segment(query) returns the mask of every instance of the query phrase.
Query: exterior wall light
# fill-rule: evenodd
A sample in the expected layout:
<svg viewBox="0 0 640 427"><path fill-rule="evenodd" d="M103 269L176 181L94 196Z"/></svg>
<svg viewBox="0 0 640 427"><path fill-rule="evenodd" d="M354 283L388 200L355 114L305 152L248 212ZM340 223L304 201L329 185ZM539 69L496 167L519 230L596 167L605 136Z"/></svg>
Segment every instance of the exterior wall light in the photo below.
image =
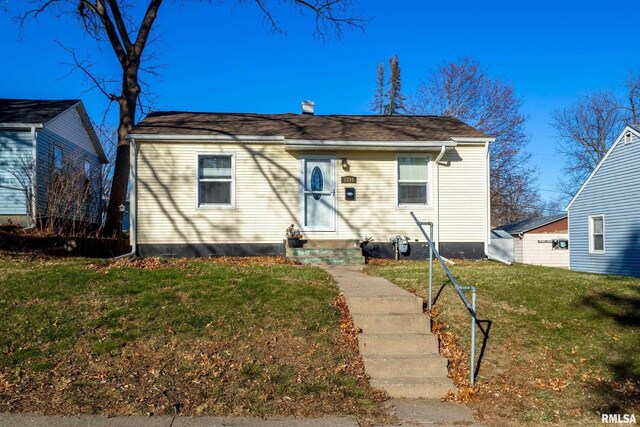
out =
<svg viewBox="0 0 640 427"><path fill-rule="evenodd" d="M341 158L341 165L343 169L343 170L348 171L350 167L350 165L348 163L348 159L346 158Z"/></svg>

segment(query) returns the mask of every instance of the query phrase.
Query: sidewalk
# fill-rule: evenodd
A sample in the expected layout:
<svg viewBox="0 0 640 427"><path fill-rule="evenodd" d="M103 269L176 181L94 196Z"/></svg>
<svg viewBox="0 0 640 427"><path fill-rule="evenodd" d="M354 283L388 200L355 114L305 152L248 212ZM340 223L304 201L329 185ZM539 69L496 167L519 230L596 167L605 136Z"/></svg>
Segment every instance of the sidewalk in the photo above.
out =
<svg viewBox="0 0 640 427"><path fill-rule="evenodd" d="M109 417L88 415L59 417L55 416L44 416L28 414L0 414L0 427L132 427L256 427L260 426L275 427L358 427L358 422L354 419L346 417L326 417L315 419L276 418L272 419L205 416L200 417L164 416L137 416Z"/></svg>

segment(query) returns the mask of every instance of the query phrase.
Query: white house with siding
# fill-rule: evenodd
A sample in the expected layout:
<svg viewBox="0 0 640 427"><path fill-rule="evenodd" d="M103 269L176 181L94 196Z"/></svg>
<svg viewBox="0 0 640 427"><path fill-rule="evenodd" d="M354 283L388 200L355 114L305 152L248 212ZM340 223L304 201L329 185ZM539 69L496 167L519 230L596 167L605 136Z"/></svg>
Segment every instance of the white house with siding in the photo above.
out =
<svg viewBox="0 0 640 427"><path fill-rule="evenodd" d="M253 114L158 112L145 117L131 132L131 242L140 255L188 256L282 254L285 229L292 223L300 228L306 240L352 240L373 237L378 242L388 242L391 236L406 235L416 245L424 240L409 213L414 211L420 220L433 222L435 240L444 256L459 258L480 258L485 256L489 237L489 145L494 139L452 117L417 116L315 115L311 104L307 103L303 114Z"/></svg>
<svg viewBox="0 0 640 427"><path fill-rule="evenodd" d="M55 171L64 167L76 171L78 176L84 176L90 194L86 207L86 222L99 222L98 214L101 197L102 164L108 162L81 100L54 100L0 99L0 224L9 221L27 226L29 221L29 212L42 216L47 216L47 193L51 179Z"/></svg>
<svg viewBox="0 0 640 427"><path fill-rule="evenodd" d="M569 235L571 240L570 269L585 272L640 276L640 197L638 197L640 186L640 125L627 125L622 132L567 206L569 221Z"/></svg>

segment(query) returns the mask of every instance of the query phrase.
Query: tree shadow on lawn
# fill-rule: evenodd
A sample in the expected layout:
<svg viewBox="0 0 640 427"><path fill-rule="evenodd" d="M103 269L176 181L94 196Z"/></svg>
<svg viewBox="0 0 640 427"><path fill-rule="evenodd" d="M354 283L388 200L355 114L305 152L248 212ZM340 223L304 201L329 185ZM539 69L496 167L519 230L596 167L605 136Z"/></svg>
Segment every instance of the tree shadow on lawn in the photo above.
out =
<svg viewBox="0 0 640 427"><path fill-rule="evenodd" d="M606 363L614 379L605 381L592 380L589 384L589 388L599 396L602 403L596 403L594 409L602 413L619 414L629 413L640 409L640 362L635 358L640 358L640 344L637 348L625 349L624 347L617 349L612 348L612 353L617 355L616 359ZM610 318L623 330L632 330L640 328L640 285L630 285L631 294L624 294L607 291L600 291L589 294L581 299L580 305L588 307L603 318ZM604 347L608 343L603 343Z"/></svg>

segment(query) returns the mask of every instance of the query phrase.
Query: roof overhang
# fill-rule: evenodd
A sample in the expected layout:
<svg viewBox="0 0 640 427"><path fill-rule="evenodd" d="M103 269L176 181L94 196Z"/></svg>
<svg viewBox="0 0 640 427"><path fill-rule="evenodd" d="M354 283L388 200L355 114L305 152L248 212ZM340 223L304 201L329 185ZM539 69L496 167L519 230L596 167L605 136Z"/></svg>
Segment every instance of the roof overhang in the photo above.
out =
<svg viewBox="0 0 640 427"><path fill-rule="evenodd" d="M453 141L350 141L328 140L307 140L285 139L285 149L292 151L301 150L334 150L338 151L353 150L357 151L366 150L397 151L437 151L442 149L442 147L454 147L458 144Z"/></svg>
<svg viewBox="0 0 640 427"><path fill-rule="evenodd" d="M311 151L328 150L341 151L350 150L359 151L368 150L391 151L437 151L445 147L455 147L459 144L454 140L442 141L356 141L288 139L283 136L232 135L183 135L161 134L134 134L129 134L129 138L138 141L171 142L207 142L253 144L282 144L287 151ZM481 142L487 142L486 138Z"/></svg>
<svg viewBox="0 0 640 427"><path fill-rule="evenodd" d="M452 140L459 143L476 143L483 144L488 142L490 143L495 142L496 138L488 137L464 137L452 136L451 139Z"/></svg>
<svg viewBox="0 0 640 427"><path fill-rule="evenodd" d="M42 128L44 124L38 123L0 123L0 128L7 129L23 129L38 128Z"/></svg>
<svg viewBox="0 0 640 427"><path fill-rule="evenodd" d="M158 142L167 141L186 141L219 142L223 142L264 143L275 143L282 144L285 140L284 136L269 136L235 135L186 135L164 134L129 134L127 138L142 141L149 140Z"/></svg>

